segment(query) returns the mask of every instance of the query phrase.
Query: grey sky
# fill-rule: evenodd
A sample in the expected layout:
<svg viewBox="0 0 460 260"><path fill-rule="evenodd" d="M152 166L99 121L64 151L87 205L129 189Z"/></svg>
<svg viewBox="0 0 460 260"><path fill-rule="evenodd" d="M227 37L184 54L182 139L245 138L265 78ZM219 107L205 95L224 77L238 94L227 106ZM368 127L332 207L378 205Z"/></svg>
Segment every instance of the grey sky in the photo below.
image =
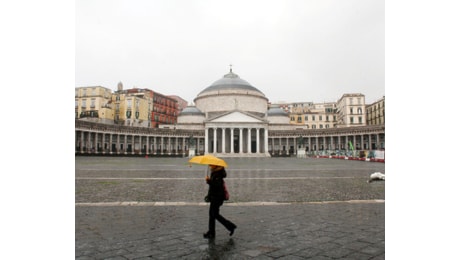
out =
<svg viewBox="0 0 460 260"><path fill-rule="evenodd" d="M190 103L197 94L229 71L229 64L233 64L233 72L263 92L271 102L285 101L290 102L302 101L323 102L336 101L345 93L363 93L366 97L366 103L371 103L385 95L385 4L383 0L245 0L224 1L208 0L76 0L76 52L75 87L99 85L115 90L119 81L123 82L124 88L148 88L166 95L173 94L179 95Z"/></svg>

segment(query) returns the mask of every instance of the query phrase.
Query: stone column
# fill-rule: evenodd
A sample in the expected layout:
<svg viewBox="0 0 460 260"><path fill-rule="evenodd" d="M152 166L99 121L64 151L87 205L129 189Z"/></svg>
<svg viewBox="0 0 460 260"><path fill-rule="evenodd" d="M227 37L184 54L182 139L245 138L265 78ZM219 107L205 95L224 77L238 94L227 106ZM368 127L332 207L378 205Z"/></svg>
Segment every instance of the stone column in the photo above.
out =
<svg viewBox="0 0 460 260"><path fill-rule="evenodd" d="M248 151L247 152L249 155L251 152L251 130L253 129L249 128L248 129L248 133L247 148Z"/></svg>
<svg viewBox="0 0 460 260"><path fill-rule="evenodd" d="M95 153L98 154L98 134L99 133L95 132Z"/></svg>
<svg viewBox="0 0 460 260"><path fill-rule="evenodd" d="M282 141L281 137L278 137L279 145L279 147L278 150L280 156L282 153L282 144L281 139Z"/></svg>
<svg viewBox="0 0 460 260"><path fill-rule="evenodd" d="M256 128L256 153L259 154L260 152L260 147L259 149L260 142L259 137L260 139L259 134L260 128Z"/></svg>
<svg viewBox="0 0 460 260"><path fill-rule="evenodd" d="M226 153L226 147L225 136L225 132L226 128L222 128L222 146L221 150L222 148L222 153Z"/></svg>
<svg viewBox="0 0 460 260"><path fill-rule="evenodd" d="M286 154L289 155L290 146L289 145L289 137L286 137Z"/></svg>
<svg viewBox="0 0 460 260"><path fill-rule="evenodd" d="M376 149L379 149L380 147L379 135L377 132L376 137Z"/></svg>
<svg viewBox="0 0 460 260"><path fill-rule="evenodd" d="M268 154L268 130L264 128L263 131L264 129L264 153L267 154Z"/></svg>
<svg viewBox="0 0 460 260"><path fill-rule="evenodd" d="M165 137L161 136L160 145L160 154L163 155L164 147L164 138Z"/></svg>
<svg viewBox="0 0 460 260"><path fill-rule="evenodd" d="M167 148L168 155L171 155L171 147L172 149L171 144L171 138L172 137L168 136L168 150Z"/></svg>
<svg viewBox="0 0 460 260"><path fill-rule="evenodd" d="M125 133L124 142L124 154L127 154L127 150L128 146L127 143L128 145L128 141L127 138L128 140L128 135L126 134Z"/></svg>
<svg viewBox="0 0 460 260"><path fill-rule="evenodd" d="M369 150L372 150L372 136L373 135L369 134Z"/></svg>
<svg viewBox="0 0 460 260"><path fill-rule="evenodd" d="M146 136L146 149L145 154L148 155L149 153L149 149L150 151L149 147L150 149L149 144L150 146L149 141L149 136Z"/></svg>
<svg viewBox="0 0 460 260"><path fill-rule="evenodd" d="M139 153L141 156L142 152L143 144L142 139L142 135L139 135Z"/></svg>
<svg viewBox="0 0 460 260"><path fill-rule="evenodd" d="M108 147L109 149L109 153L112 154L112 147L113 135L111 134L109 134L109 143Z"/></svg>
<svg viewBox="0 0 460 260"><path fill-rule="evenodd" d="M214 154L217 153L217 128L213 128L213 152Z"/></svg>
<svg viewBox="0 0 460 260"><path fill-rule="evenodd" d="M84 137L84 131L81 131L81 135L79 136L81 136L80 141L80 153L83 153L83 147L85 146Z"/></svg>
<svg viewBox="0 0 460 260"><path fill-rule="evenodd" d="M181 145L182 154L185 155L185 137L182 137L182 147ZM197 143L198 145L198 140Z"/></svg>
<svg viewBox="0 0 460 260"><path fill-rule="evenodd" d="M347 153L349 149L348 137L346 134L345 139L345 149Z"/></svg>
<svg viewBox="0 0 460 260"><path fill-rule="evenodd" d="M204 153L207 154L209 153L209 128L205 128L205 134L204 147L205 145Z"/></svg>
<svg viewBox="0 0 460 260"><path fill-rule="evenodd" d="M239 133L240 131L239 138L239 144L240 142L239 149L239 153L242 154L243 152L243 129L241 128L239 128Z"/></svg>
<svg viewBox="0 0 460 260"><path fill-rule="evenodd" d="M234 152L234 128L231 128L230 131L231 136L230 139L230 153L233 154Z"/></svg>
<svg viewBox="0 0 460 260"><path fill-rule="evenodd" d="M178 149L179 151L178 142L178 138L176 135L175 140L174 149L175 147L174 151L175 149L175 154L178 155Z"/></svg>
<svg viewBox="0 0 460 260"><path fill-rule="evenodd" d="M315 139L316 139L316 151L319 152L319 139L317 135Z"/></svg>

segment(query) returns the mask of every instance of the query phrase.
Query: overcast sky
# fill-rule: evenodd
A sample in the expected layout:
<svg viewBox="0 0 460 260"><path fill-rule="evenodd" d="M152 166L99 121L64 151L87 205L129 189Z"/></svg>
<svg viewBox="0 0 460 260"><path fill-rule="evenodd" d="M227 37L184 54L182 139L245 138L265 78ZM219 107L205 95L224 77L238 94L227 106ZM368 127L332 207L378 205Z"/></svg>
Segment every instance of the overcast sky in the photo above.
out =
<svg viewBox="0 0 460 260"><path fill-rule="evenodd" d="M242 0L227 1L205 0L77 0L76 5L76 30L75 87L100 85L115 90L118 82L122 82L125 89L136 87L151 89L167 95L178 95L191 103L197 94L227 73L231 63L234 72L264 93L270 102L327 102L336 101L345 93L363 93L367 103L372 103L385 95L385 4L383 0Z"/></svg>

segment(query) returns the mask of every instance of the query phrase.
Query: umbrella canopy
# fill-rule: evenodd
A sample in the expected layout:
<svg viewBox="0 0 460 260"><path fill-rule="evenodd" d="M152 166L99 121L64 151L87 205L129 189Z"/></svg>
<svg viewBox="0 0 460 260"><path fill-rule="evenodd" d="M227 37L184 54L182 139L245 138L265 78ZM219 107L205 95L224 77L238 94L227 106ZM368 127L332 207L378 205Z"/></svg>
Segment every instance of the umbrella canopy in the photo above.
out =
<svg viewBox="0 0 460 260"><path fill-rule="evenodd" d="M189 161L189 163L193 163L207 165L215 165L219 166L226 167L228 166L226 162L224 160L214 156L210 155L203 155L201 156L196 156L192 157Z"/></svg>

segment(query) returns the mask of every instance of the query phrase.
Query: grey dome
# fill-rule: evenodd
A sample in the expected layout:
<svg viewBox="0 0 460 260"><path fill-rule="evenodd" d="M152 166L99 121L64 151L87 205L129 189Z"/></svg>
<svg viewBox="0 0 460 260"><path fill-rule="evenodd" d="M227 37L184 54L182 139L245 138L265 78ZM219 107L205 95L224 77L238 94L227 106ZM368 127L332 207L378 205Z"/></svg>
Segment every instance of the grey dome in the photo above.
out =
<svg viewBox="0 0 460 260"><path fill-rule="evenodd" d="M246 81L242 79L236 74L232 72L232 69L228 74L224 75L224 77L216 81L210 86L205 89L198 94L198 96L199 96L207 92L210 92L222 90L232 90L237 89L235 90L254 91L259 93L263 96L265 96L261 91L256 88Z"/></svg>
<svg viewBox="0 0 460 260"><path fill-rule="evenodd" d="M279 107L272 107L267 111L267 115L270 116L289 116L289 114Z"/></svg>
<svg viewBox="0 0 460 260"><path fill-rule="evenodd" d="M204 116L205 114L199 110L199 109L194 106L188 106L182 110L179 115L179 116L188 115L200 115Z"/></svg>

